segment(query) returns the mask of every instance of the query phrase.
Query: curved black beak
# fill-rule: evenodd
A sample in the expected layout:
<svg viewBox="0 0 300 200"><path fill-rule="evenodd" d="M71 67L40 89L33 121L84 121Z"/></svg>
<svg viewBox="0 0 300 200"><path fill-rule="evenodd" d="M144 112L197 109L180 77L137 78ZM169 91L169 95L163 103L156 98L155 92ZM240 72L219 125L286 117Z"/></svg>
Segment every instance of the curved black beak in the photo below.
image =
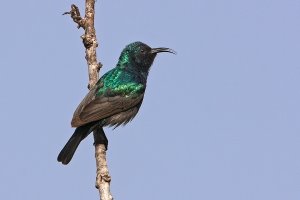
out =
<svg viewBox="0 0 300 200"><path fill-rule="evenodd" d="M154 54L162 52L167 52L175 54L177 53L173 50L169 48L159 47L161 48L153 48L151 49L151 53Z"/></svg>

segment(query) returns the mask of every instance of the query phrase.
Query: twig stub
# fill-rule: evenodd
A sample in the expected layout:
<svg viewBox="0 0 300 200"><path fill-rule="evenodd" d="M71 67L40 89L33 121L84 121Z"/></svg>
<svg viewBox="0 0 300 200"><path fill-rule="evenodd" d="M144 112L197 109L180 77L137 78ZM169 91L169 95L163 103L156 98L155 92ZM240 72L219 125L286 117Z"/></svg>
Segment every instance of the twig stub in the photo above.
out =
<svg viewBox="0 0 300 200"><path fill-rule="evenodd" d="M84 30L85 28L85 19L82 18L80 14L79 8L74 4L72 4L71 7L71 11L63 13L63 15L67 15L67 14L71 15L71 17L76 24L77 24L77 26L78 30L81 26Z"/></svg>

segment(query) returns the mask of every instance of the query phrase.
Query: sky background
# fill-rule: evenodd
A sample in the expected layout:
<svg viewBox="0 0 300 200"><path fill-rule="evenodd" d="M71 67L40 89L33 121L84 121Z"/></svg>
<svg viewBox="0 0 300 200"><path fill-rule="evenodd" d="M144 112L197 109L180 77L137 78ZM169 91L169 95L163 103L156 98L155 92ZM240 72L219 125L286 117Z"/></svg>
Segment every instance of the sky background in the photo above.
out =
<svg viewBox="0 0 300 200"><path fill-rule="evenodd" d="M128 125L114 130L105 128L109 141L108 162L112 178L111 189L115 200L153 199L236 200L300 200L300 194L300 30L300 0L294 0L213 0L161 1L119 0L111 1L97 0L96 5L96 28L99 45L97 55L103 66L101 75L115 66L121 50L128 44L135 41L142 41L153 47L171 47L179 53L175 56L171 54L159 54L151 70L144 102L136 118ZM65 167L56 161L56 157L73 132L69 122L75 109L87 92L88 78L84 50L80 37L84 30L78 30L69 16L62 16L62 12L69 11L72 3L78 4L83 15L84 1L48 1L28 0L24 1L3 1L0 10L1 23L0 72L1 107L0 122L1 126L0 155L0 199L11 200L98 199L98 191L94 188L95 178L95 165L93 141L92 136L82 142L70 164Z"/></svg>

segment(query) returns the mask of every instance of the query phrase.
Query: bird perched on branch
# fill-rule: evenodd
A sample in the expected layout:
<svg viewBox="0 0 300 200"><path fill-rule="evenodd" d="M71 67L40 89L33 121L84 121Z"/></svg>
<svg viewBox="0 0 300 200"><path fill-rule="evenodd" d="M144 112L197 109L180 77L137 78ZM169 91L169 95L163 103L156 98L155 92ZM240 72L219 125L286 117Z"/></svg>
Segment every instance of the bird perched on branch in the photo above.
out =
<svg viewBox="0 0 300 200"><path fill-rule="evenodd" d="M107 149L108 141L103 130L103 126L114 126L116 127L122 124L125 125L135 117L143 101L149 70L157 54L161 52L167 52L175 54L174 50L167 48L152 48L141 42L134 42L125 47L120 56L116 67L109 71L100 78L96 84L85 97L74 112L72 121L71 122L72 127L77 127L75 131L69 140L59 154L57 160L63 164L68 164L72 158L80 142L89 135L92 131L97 130L94 134L95 144L104 144Z"/></svg>

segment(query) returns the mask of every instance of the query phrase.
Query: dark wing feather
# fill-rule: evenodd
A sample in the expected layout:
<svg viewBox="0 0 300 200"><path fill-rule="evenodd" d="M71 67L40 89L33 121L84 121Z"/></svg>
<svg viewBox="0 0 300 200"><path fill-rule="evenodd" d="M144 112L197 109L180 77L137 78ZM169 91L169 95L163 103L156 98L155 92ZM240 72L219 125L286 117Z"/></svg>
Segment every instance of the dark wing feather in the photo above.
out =
<svg viewBox="0 0 300 200"><path fill-rule="evenodd" d="M84 98L78 106L75 111L73 115L73 117L72 122L74 118L82 111L85 106L89 104L89 103L95 99L97 90L101 87L103 86L103 84L99 85L98 84L94 86ZM72 127L75 127L77 126L73 126L73 125L72 123Z"/></svg>
<svg viewBox="0 0 300 200"><path fill-rule="evenodd" d="M127 110L135 106L140 103L143 99L143 94L135 97L131 97L121 96L120 95L112 97L107 97L103 96L95 97L95 91L91 90L87 96L83 100L78 107L74 113L73 118L71 123L72 127L78 127L90 122L100 120L109 117L113 115Z"/></svg>
<svg viewBox="0 0 300 200"><path fill-rule="evenodd" d="M84 123L87 123L106 118L121 112L127 111L141 102L143 98L143 94L139 96L134 98L132 97L119 96L111 97L105 97L97 98L94 100L83 109L79 116L82 121L83 119Z"/></svg>

